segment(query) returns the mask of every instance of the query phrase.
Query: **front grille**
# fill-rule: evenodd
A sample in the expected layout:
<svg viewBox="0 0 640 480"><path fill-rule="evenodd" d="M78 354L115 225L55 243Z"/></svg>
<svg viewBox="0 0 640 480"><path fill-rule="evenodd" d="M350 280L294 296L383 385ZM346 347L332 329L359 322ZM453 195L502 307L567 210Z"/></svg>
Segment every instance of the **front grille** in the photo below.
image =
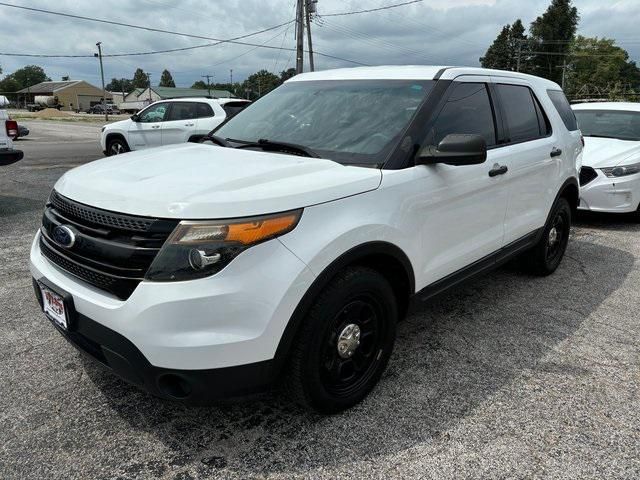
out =
<svg viewBox="0 0 640 480"><path fill-rule="evenodd" d="M40 246L43 255L60 268L84 281L121 299L127 299L145 276L148 269L167 238L179 221L126 215L89 206L71 200L54 191L44 213L42 222ZM73 229L76 239L72 248L63 248L53 241L53 230L60 225L64 225Z"/></svg>
<svg viewBox="0 0 640 480"><path fill-rule="evenodd" d="M589 183L599 176L594 168L586 166L582 166L580 172L579 177L580 185L583 186Z"/></svg>

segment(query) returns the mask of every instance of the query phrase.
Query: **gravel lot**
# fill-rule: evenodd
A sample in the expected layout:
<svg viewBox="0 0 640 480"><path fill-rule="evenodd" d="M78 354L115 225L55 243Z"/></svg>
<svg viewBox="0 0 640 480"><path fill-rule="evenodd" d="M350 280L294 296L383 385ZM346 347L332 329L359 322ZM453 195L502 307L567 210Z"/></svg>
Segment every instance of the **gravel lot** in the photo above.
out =
<svg viewBox="0 0 640 480"><path fill-rule="evenodd" d="M310 415L276 395L235 404L193 409L152 398L85 361L52 327L36 306L28 268L28 248L39 223L43 202L56 179L69 167L101 156L97 142L98 126L25 121L32 134L17 145L25 151L25 160L0 171L0 223L3 247L0 253L2 311L0 325L0 479L268 478L630 478L640 478L640 222L624 216L580 216L565 259L556 275L542 279L524 276L508 266L431 304L416 306L399 328L396 350L381 384L365 402L347 413L329 417Z"/></svg>

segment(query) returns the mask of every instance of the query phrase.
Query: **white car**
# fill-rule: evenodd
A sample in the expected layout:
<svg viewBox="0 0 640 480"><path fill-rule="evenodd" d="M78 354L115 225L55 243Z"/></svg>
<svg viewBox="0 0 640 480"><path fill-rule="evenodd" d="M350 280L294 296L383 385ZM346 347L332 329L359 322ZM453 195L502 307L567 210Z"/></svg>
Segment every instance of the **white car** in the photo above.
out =
<svg viewBox="0 0 640 480"><path fill-rule="evenodd" d="M11 120L6 110L0 110L0 166L4 166L12 164L22 159L23 157L23 151L13 149L13 143L12 138L18 137L18 125L16 121ZM0 107L2 102L5 97L0 97Z"/></svg>
<svg viewBox="0 0 640 480"><path fill-rule="evenodd" d="M165 145L198 141L204 137L226 120L228 116L233 116L238 110L251 103L249 100L238 99L182 98L155 102L134 115L129 119L111 123L103 127L101 132L100 143L103 153L108 156L124 153L130 151Z"/></svg>
<svg viewBox="0 0 640 480"><path fill-rule="evenodd" d="M428 299L519 254L530 271L543 276L556 271L568 243L572 211L578 204L578 160L583 146L576 125L566 124L553 102L572 112L558 84L524 74L472 68L390 66L314 72L296 76L224 124L209 138L220 146L190 143L100 160L69 171L55 184L31 249L31 267L36 295L48 319L71 343L130 382L160 397L194 403L263 391L283 375L292 399L321 412L336 412L354 405L368 394L380 378L392 352L397 321L404 316L411 298Z"/></svg>
<svg viewBox="0 0 640 480"><path fill-rule="evenodd" d="M600 212L627 213L640 211L640 103L605 102L579 104L572 106L585 141L582 169L580 171L580 181L581 185L579 209Z"/></svg>

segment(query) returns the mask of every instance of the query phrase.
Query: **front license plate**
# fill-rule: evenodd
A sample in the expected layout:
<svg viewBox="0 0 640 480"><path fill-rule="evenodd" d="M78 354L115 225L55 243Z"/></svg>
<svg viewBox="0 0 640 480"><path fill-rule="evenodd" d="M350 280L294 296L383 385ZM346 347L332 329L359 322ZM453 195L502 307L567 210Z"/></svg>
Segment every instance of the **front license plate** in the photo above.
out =
<svg viewBox="0 0 640 480"><path fill-rule="evenodd" d="M43 305L43 309L44 313L58 325L65 330L68 328L68 321L64 301L64 297L41 284L39 284L42 293Z"/></svg>

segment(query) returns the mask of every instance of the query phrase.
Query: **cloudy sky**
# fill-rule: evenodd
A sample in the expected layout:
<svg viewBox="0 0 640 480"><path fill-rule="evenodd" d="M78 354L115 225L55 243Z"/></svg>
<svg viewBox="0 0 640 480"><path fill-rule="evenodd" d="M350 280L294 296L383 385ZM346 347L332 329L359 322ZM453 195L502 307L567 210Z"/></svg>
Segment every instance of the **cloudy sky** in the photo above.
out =
<svg viewBox="0 0 640 480"><path fill-rule="evenodd" d="M314 48L323 53L367 64L424 64L475 65L502 26L519 18L527 25L547 8L550 0L430 0L389 10L345 16L327 16L323 15L373 8L399 3L404 0L318 0L318 12L321 16L312 26ZM143 0L59 1L33 0L4 0L8 3L223 39L235 37L281 24L294 18L294 0ZM0 6L0 53L91 55L96 51L95 42L102 41L104 54L140 52L200 45L208 41L50 15ZM295 65L294 53L240 45L224 44L177 53L105 59L105 78L131 78L136 66L152 73L152 83L157 84L162 69L170 69L178 86L189 86L203 74L214 74L217 81L228 81L231 68L235 80L242 80L249 74L263 68L275 72ZM640 65L640 0L573 0L581 15L579 33L588 36L614 37ZM40 64L53 80L65 75L99 84L99 63L93 58L58 59L0 56L0 65L6 74L27 64ZM290 24L242 40L256 44L290 48L294 47L294 27ZM346 61L317 56L316 69L323 69L354 65Z"/></svg>

